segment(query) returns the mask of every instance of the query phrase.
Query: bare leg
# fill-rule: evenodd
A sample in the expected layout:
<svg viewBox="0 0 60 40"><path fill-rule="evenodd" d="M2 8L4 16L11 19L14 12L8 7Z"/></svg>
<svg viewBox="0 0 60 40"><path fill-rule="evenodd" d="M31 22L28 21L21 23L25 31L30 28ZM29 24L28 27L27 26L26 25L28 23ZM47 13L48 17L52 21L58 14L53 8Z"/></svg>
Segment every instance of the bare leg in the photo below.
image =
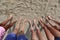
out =
<svg viewBox="0 0 60 40"><path fill-rule="evenodd" d="M38 40L36 32L34 31L34 27L32 27L32 23L30 23L31 27L30 27L32 38L31 36L31 40Z"/></svg>
<svg viewBox="0 0 60 40"><path fill-rule="evenodd" d="M40 21L39 21L45 32L48 39L49 40L54 40L54 36L52 34L46 27L40 18Z"/></svg>
<svg viewBox="0 0 60 40"><path fill-rule="evenodd" d="M16 20L11 23L5 26L4 27L6 31L11 27L14 26L12 25L16 23Z"/></svg>
<svg viewBox="0 0 60 40"><path fill-rule="evenodd" d="M50 23L48 18L46 16L45 20L46 18L46 22L47 20L49 24L56 29L60 31L60 30L56 25L52 26L54 25Z"/></svg>
<svg viewBox="0 0 60 40"><path fill-rule="evenodd" d="M31 40L38 40L36 33L34 30L34 27L32 27L33 25L32 21L28 19L29 20L25 20L30 24L31 35L32 34Z"/></svg>
<svg viewBox="0 0 60 40"><path fill-rule="evenodd" d="M54 28L50 25L47 24L42 21L43 20L39 20L43 23L44 23L44 24L50 31L55 37L60 37L60 32Z"/></svg>
<svg viewBox="0 0 60 40"><path fill-rule="evenodd" d="M60 25L60 22L57 21L53 19L49 16L47 16L48 19L53 21L59 25Z"/></svg>
<svg viewBox="0 0 60 40"><path fill-rule="evenodd" d="M1 24L0 22L0 26L5 26L8 22L8 21L12 19L12 15L10 15L10 17L2 22Z"/></svg>
<svg viewBox="0 0 60 40"><path fill-rule="evenodd" d="M13 32L16 34L18 34L18 32L20 28L20 24L22 19L22 17L21 17L18 22L18 23L15 28Z"/></svg>
<svg viewBox="0 0 60 40"><path fill-rule="evenodd" d="M20 29L20 34L19 32L20 36L22 34L24 34L25 24L23 24L23 25ZM25 21L24 20L24 22L25 22Z"/></svg>
<svg viewBox="0 0 60 40"><path fill-rule="evenodd" d="M45 40L45 39L42 34L36 23L36 20L34 20L34 22L36 29L37 34L39 38L39 40Z"/></svg>
<svg viewBox="0 0 60 40"><path fill-rule="evenodd" d="M28 22L29 24L29 20L25 19L24 20L23 25L20 29L20 34L26 34L24 32L25 26L25 22Z"/></svg>

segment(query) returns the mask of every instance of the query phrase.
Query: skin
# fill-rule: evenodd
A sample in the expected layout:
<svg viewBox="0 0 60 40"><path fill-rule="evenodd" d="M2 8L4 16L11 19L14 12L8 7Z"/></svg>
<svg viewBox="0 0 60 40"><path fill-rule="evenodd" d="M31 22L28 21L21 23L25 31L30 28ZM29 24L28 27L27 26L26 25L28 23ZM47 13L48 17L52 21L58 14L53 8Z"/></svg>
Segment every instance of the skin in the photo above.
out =
<svg viewBox="0 0 60 40"><path fill-rule="evenodd" d="M52 18L53 17L47 16L48 19L51 20L57 24L60 25L60 22L57 21Z"/></svg>
<svg viewBox="0 0 60 40"><path fill-rule="evenodd" d="M14 21L9 24L5 26L4 27L6 31L13 26L16 22L16 20Z"/></svg>
<svg viewBox="0 0 60 40"><path fill-rule="evenodd" d="M1 25L4 29L5 28L6 31L13 26L14 23L15 25L16 21L16 20L12 22L7 25L6 25L13 17L11 14L10 17L2 22L1 24L0 22L0 27Z"/></svg>
<svg viewBox="0 0 60 40"><path fill-rule="evenodd" d="M30 26L31 36L31 40L38 40L36 32L33 30L35 30L34 27L35 27L32 23L32 21L30 21Z"/></svg>
<svg viewBox="0 0 60 40"><path fill-rule="evenodd" d="M32 34L31 40L38 40L36 32L35 32L33 27L31 27L31 36Z"/></svg>
<svg viewBox="0 0 60 40"><path fill-rule="evenodd" d="M13 33L18 34L19 28L20 30L20 25L22 18L23 17L21 17L18 22L15 28L14 29Z"/></svg>
<svg viewBox="0 0 60 40"><path fill-rule="evenodd" d="M45 39L42 34L39 28L36 23L36 19L34 19L35 29L36 27L36 32L38 36L39 40L45 40Z"/></svg>
<svg viewBox="0 0 60 40"><path fill-rule="evenodd" d="M46 26L55 37L60 37L60 32L50 25L43 22L45 24L43 25L47 25Z"/></svg>
<svg viewBox="0 0 60 40"><path fill-rule="evenodd" d="M18 23L13 31L16 35L17 34L19 33L21 34L19 35L24 34L25 24L25 22L28 22L30 25L31 36L32 34L31 39L32 40L38 40L39 37L39 40L45 40L45 38L43 37L41 32L39 28L36 23L36 19L32 20L35 22L33 24L31 20L29 20L25 19L23 23L24 23L22 27L21 28L19 27L22 19L22 17L21 17L18 22ZM40 23L40 24L44 30L48 39L49 40L54 40L55 38L53 37L60 37L60 32L56 25L55 24L55 28L51 23L49 23L49 20L51 20L57 24L60 25L60 22L57 21L53 19L49 16L46 17L48 18L44 18L48 21L49 24L47 24L43 22L42 18L38 20ZM16 23L16 20L12 22L7 25L6 24L13 18L11 14L10 17L2 22L1 24L0 22L0 26L4 27L6 31ZM21 30L21 32L17 32L20 30ZM35 30L36 27L36 32ZM35 28L34 29L34 27L35 27ZM38 37L37 38L37 36L38 36Z"/></svg>
<svg viewBox="0 0 60 40"><path fill-rule="evenodd" d="M29 21L26 19L24 19L23 24L23 25L20 29L20 30L19 34L22 35L20 34L25 34L24 31L25 27L25 23Z"/></svg>
<svg viewBox="0 0 60 40"><path fill-rule="evenodd" d="M31 40L38 40L36 32L33 30L35 30L33 25L32 27L32 23L31 20L29 20L25 19L23 23L24 23L22 27L20 28L21 32L19 32L19 35L24 34L25 22L28 22L30 25L31 34L32 34Z"/></svg>
<svg viewBox="0 0 60 40"><path fill-rule="evenodd" d="M55 25L53 26L54 25L49 22L49 19L52 19L47 17L45 18L46 20L51 26L60 31L60 28Z"/></svg>
<svg viewBox="0 0 60 40"><path fill-rule="evenodd" d="M5 26L11 19L12 21L13 16L11 14L10 17L2 22L1 24L0 22L0 26Z"/></svg>
<svg viewBox="0 0 60 40"><path fill-rule="evenodd" d="M40 24L44 30L48 39L49 40L54 40L54 36L52 34L48 29L44 23L42 19L39 20Z"/></svg>

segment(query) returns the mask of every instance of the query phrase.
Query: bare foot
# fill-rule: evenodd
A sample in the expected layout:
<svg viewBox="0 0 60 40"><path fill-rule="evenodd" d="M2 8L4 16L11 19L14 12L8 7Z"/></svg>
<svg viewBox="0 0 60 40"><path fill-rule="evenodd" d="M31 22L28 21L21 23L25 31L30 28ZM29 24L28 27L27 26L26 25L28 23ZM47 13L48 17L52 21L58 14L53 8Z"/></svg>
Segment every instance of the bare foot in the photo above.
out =
<svg viewBox="0 0 60 40"><path fill-rule="evenodd" d="M13 17L13 15L10 15L9 19L11 20Z"/></svg>
<svg viewBox="0 0 60 40"><path fill-rule="evenodd" d="M51 16L47 16L47 17L50 21L52 18Z"/></svg>
<svg viewBox="0 0 60 40"><path fill-rule="evenodd" d="M37 27L36 19L34 19L34 24L36 29L39 29L38 25Z"/></svg>
<svg viewBox="0 0 60 40"><path fill-rule="evenodd" d="M17 34L18 34L20 27L20 25L22 18L21 16L13 32Z"/></svg>

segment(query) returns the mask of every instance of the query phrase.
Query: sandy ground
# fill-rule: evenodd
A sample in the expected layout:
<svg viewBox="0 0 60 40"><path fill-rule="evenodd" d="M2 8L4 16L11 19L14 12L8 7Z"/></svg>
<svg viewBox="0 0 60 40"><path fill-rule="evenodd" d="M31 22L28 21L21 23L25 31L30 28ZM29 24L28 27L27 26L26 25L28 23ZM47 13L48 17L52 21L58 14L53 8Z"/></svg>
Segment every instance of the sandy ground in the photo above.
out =
<svg viewBox="0 0 60 40"><path fill-rule="evenodd" d="M59 20L60 18L60 0L0 0L0 22L1 22L5 19L11 14L13 14L14 18L13 20L17 19L17 21L19 17L22 16L25 18L32 19L36 18L37 19L41 17L41 16L45 16L44 17L48 15L52 16L57 20ZM25 28L28 29L28 28L29 27ZM31 37L28 35L27 35L27 36ZM11 30L10 28L10 30L9 33ZM28 33L29 35L29 32ZM44 32L43 33L44 35Z"/></svg>

